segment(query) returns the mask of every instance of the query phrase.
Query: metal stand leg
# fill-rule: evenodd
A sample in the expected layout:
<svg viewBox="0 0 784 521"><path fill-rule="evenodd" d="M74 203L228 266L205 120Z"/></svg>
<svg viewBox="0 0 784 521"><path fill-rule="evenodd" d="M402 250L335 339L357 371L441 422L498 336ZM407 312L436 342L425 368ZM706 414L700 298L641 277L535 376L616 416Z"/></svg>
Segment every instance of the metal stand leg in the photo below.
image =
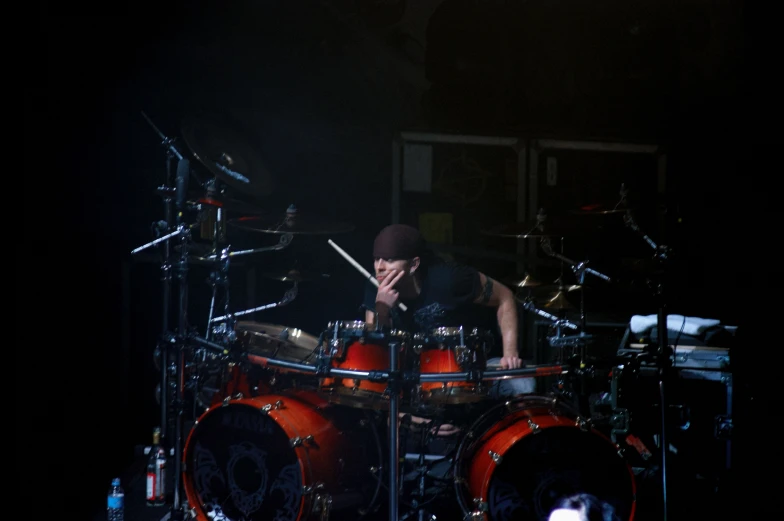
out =
<svg viewBox="0 0 784 521"><path fill-rule="evenodd" d="M399 445L398 441L399 433L399 390L400 392L398 365L398 354L399 344L395 342L389 344L390 370L390 376L388 384L388 388L390 393L389 414L389 512L388 521L398 521L398 507L399 485L398 479L399 459Z"/></svg>

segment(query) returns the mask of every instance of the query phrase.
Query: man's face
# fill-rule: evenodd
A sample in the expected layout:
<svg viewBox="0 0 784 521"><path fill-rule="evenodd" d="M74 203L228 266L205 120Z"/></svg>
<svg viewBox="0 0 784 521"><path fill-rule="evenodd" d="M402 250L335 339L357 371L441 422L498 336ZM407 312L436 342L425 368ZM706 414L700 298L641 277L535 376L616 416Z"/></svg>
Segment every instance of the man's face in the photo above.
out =
<svg viewBox="0 0 784 521"><path fill-rule="evenodd" d="M407 259L384 259L378 258L374 260L374 264L376 279L381 282L391 273L396 273L403 270L405 274L402 280L409 276L409 272L411 268L411 262Z"/></svg>

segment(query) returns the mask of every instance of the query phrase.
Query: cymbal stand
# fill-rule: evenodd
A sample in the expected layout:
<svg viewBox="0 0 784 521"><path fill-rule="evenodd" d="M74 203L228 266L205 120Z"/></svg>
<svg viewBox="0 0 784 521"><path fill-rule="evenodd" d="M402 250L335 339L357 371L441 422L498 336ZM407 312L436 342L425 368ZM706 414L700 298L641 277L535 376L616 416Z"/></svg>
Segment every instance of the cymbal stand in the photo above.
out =
<svg viewBox="0 0 784 521"><path fill-rule="evenodd" d="M657 332L658 340L654 356L657 363L659 382L659 396L661 413L660 436L660 450L663 500L663 519L666 521L668 514L667 489L667 455L669 448L666 418L668 407L666 399L665 382L670 375L672 349L669 343L667 320L667 310L664 286L665 265L671 256L671 249L667 246L658 244L649 236L643 232L636 222L630 209L627 209L624 215L624 222L627 227L638 234L654 250L654 257L661 268L660 279L654 288L658 303L657 322ZM626 196L622 186L622 194Z"/></svg>
<svg viewBox="0 0 784 521"><path fill-rule="evenodd" d="M388 344L389 358L389 376L387 386L389 393L389 471L388 475L389 495L389 513L388 520L393 521L398 521L398 506L400 485L398 476L399 466L399 392L402 388L401 381L403 376L398 369L398 351L401 345L396 340Z"/></svg>
<svg viewBox="0 0 784 521"><path fill-rule="evenodd" d="M556 363L560 364L564 364L568 362L564 354L564 347L575 345L575 339L582 335L565 335L565 330L568 329L575 331L579 331L579 326L566 319L554 315L536 307L531 297L528 297L523 304L524 309L550 321L554 330L554 334L548 336L547 340L550 346L558 349L558 355ZM566 386L563 374L559 374L556 382L556 386L559 392L565 392Z"/></svg>
<svg viewBox="0 0 784 521"><path fill-rule="evenodd" d="M169 342L167 338L170 330L169 319L172 279L171 246L170 240L188 231L181 227L175 228L174 208L172 196L176 194L176 188L173 184L172 165L174 157L183 162L183 156L175 145L175 138L169 138L160 131L143 110L141 114L161 139L161 144L166 150L166 172L163 185L159 186L156 191L164 200L164 208L165 220L153 224L157 234L168 232L149 243L131 251L131 255L158 244L162 244L162 256L161 267L163 287L162 318L162 330L164 334L156 347L156 351L160 356L160 410L161 444L165 447L171 438L169 428L168 410L169 404Z"/></svg>
<svg viewBox="0 0 784 521"><path fill-rule="evenodd" d="M292 302L296 297L298 293L298 282L294 281L293 286L285 292L283 297L278 301L235 313L230 313L210 319L210 323L222 322L232 320L239 316L245 315L272 308L284 306Z"/></svg>

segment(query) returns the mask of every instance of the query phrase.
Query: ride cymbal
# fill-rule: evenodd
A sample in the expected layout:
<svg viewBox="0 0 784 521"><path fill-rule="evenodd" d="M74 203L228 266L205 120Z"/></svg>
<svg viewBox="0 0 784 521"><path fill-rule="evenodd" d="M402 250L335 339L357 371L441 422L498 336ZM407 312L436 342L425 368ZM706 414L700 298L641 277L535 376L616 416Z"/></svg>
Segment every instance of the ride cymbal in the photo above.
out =
<svg viewBox="0 0 784 521"><path fill-rule="evenodd" d="M272 176L266 167L255 146L251 145L249 138L238 130L212 116L190 116L183 121L181 127L182 136L196 159L220 180L237 191L253 196L268 196L273 191L274 185Z"/></svg>
<svg viewBox="0 0 784 521"><path fill-rule="evenodd" d="M254 232L276 234L314 234L312 235L347 233L355 229L354 225L347 223L331 221L324 218L311 215L303 214L293 207L289 207L286 211L278 214L259 216L249 216L228 220L229 224L237 228Z"/></svg>

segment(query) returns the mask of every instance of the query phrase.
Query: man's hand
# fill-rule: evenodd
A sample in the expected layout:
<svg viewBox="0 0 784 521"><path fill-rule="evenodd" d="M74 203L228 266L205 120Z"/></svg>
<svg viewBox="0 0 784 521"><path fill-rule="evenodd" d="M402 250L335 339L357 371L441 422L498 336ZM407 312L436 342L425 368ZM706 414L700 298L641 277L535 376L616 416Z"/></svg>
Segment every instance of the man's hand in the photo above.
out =
<svg viewBox="0 0 784 521"><path fill-rule="evenodd" d="M389 309L393 308L397 305L399 297L399 292L394 287L397 282L402 278L405 273L403 270L395 272L395 271L388 272L379 284L376 299L376 305L381 304L386 305Z"/></svg>
<svg viewBox="0 0 784 521"><path fill-rule="evenodd" d="M523 363L522 359L516 356L503 356L500 361L500 365L502 369L517 369L523 367Z"/></svg>

